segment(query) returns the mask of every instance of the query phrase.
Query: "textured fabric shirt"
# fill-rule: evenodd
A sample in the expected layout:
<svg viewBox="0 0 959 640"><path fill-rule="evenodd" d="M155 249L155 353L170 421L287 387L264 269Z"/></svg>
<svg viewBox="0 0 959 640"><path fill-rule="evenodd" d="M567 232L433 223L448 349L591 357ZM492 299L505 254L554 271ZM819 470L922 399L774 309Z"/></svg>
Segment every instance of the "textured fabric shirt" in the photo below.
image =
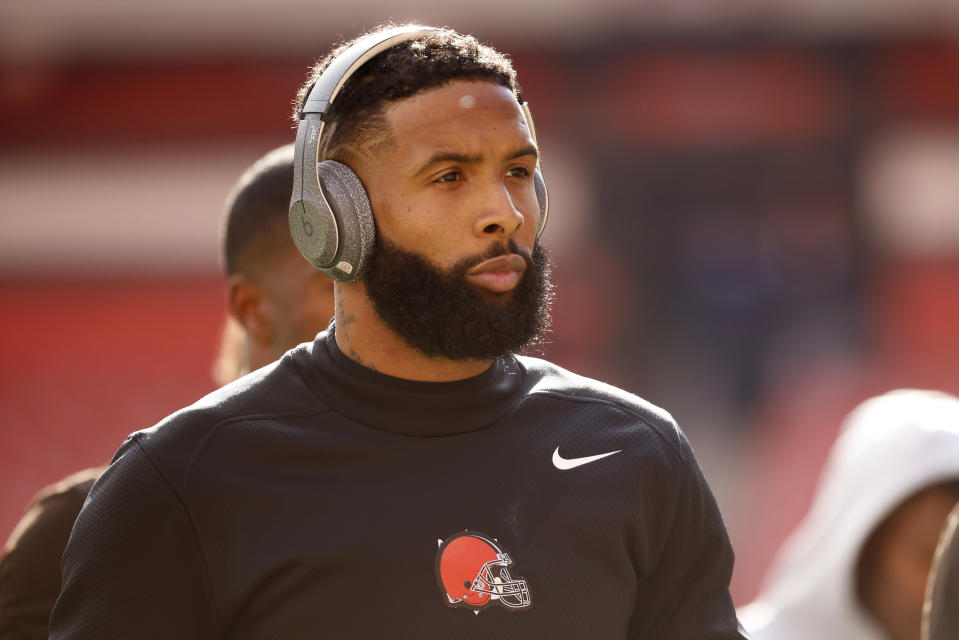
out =
<svg viewBox="0 0 959 640"><path fill-rule="evenodd" d="M269 366L231 384L126 441L82 510L64 556L64 589L53 613L51 638L76 640L127 637L167 639L482 638L704 640L741 637L728 592L733 557L721 516L685 438L667 413L629 394L533 358L506 356L475 378L449 383L424 383L392 378L362 367L339 352L330 331Z"/></svg>

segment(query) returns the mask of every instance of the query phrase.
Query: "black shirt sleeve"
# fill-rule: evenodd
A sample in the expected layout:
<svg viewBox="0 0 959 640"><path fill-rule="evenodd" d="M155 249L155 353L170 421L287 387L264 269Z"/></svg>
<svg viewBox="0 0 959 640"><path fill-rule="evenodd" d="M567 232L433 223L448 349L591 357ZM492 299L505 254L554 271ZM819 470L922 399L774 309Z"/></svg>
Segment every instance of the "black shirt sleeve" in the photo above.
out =
<svg viewBox="0 0 959 640"><path fill-rule="evenodd" d="M203 556L188 513L179 496L134 437L124 444L111 465L93 487L89 499L79 515L63 558L63 588L51 618L51 640L87 640L128 637L183 640L220 638L223 630L213 598Z"/></svg>
<svg viewBox="0 0 959 640"><path fill-rule="evenodd" d="M48 636L50 613L60 591L61 578L60 567L61 557L74 523L95 478L103 469L92 469L46 489L36 497L15 529L7 545L7 550L0 563L0 638L7 640L45 640Z"/></svg>
<svg viewBox="0 0 959 640"><path fill-rule="evenodd" d="M733 564L733 552L716 502L685 438L680 435L679 460L671 464L672 472L664 476L673 478L672 503L662 515L663 519L657 528L659 541L655 543L661 550L650 570L641 581L628 637L633 639L678 640L737 640L748 637L738 623L728 590ZM657 490L670 492L669 488L660 485Z"/></svg>

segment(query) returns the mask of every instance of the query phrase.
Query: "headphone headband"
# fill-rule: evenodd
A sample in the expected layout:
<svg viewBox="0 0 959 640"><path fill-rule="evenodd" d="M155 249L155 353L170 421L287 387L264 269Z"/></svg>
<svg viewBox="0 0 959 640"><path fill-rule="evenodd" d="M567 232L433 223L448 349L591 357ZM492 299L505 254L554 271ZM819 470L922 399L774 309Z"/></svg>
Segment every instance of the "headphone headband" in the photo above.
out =
<svg viewBox="0 0 959 640"><path fill-rule="evenodd" d="M342 87L355 71L373 57L398 43L408 41L439 29L420 25L407 25L368 35L359 39L339 55L334 58L311 89L300 113L301 120L309 114L324 114Z"/></svg>

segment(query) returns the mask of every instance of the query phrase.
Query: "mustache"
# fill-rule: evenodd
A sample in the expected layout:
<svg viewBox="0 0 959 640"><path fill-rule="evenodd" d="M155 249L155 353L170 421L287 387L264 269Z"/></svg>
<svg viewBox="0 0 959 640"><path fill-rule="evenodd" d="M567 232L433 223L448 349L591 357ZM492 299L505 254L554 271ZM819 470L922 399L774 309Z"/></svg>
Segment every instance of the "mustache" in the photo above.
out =
<svg viewBox="0 0 959 640"><path fill-rule="evenodd" d="M485 261L502 255L515 254L521 256L526 263L528 268L533 265L533 260L531 252L519 247L515 239L511 238L505 243L494 243L485 251L481 254L460 259L455 263L450 271L454 273L465 273L478 264Z"/></svg>

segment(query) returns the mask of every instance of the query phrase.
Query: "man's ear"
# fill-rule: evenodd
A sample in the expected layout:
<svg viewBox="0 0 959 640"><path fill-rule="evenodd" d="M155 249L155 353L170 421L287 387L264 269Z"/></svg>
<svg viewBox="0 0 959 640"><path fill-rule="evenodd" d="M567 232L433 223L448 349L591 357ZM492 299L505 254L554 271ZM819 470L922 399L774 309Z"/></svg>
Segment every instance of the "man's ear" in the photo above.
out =
<svg viewBox="0 0 959 640"><path fill-rule="evenodd" d="M229 280L228 304L230 315L241 325L248 336L255 344L268 346L272 343L275 330L272 304L263 287L241 275L235 273Z"/></svg>

